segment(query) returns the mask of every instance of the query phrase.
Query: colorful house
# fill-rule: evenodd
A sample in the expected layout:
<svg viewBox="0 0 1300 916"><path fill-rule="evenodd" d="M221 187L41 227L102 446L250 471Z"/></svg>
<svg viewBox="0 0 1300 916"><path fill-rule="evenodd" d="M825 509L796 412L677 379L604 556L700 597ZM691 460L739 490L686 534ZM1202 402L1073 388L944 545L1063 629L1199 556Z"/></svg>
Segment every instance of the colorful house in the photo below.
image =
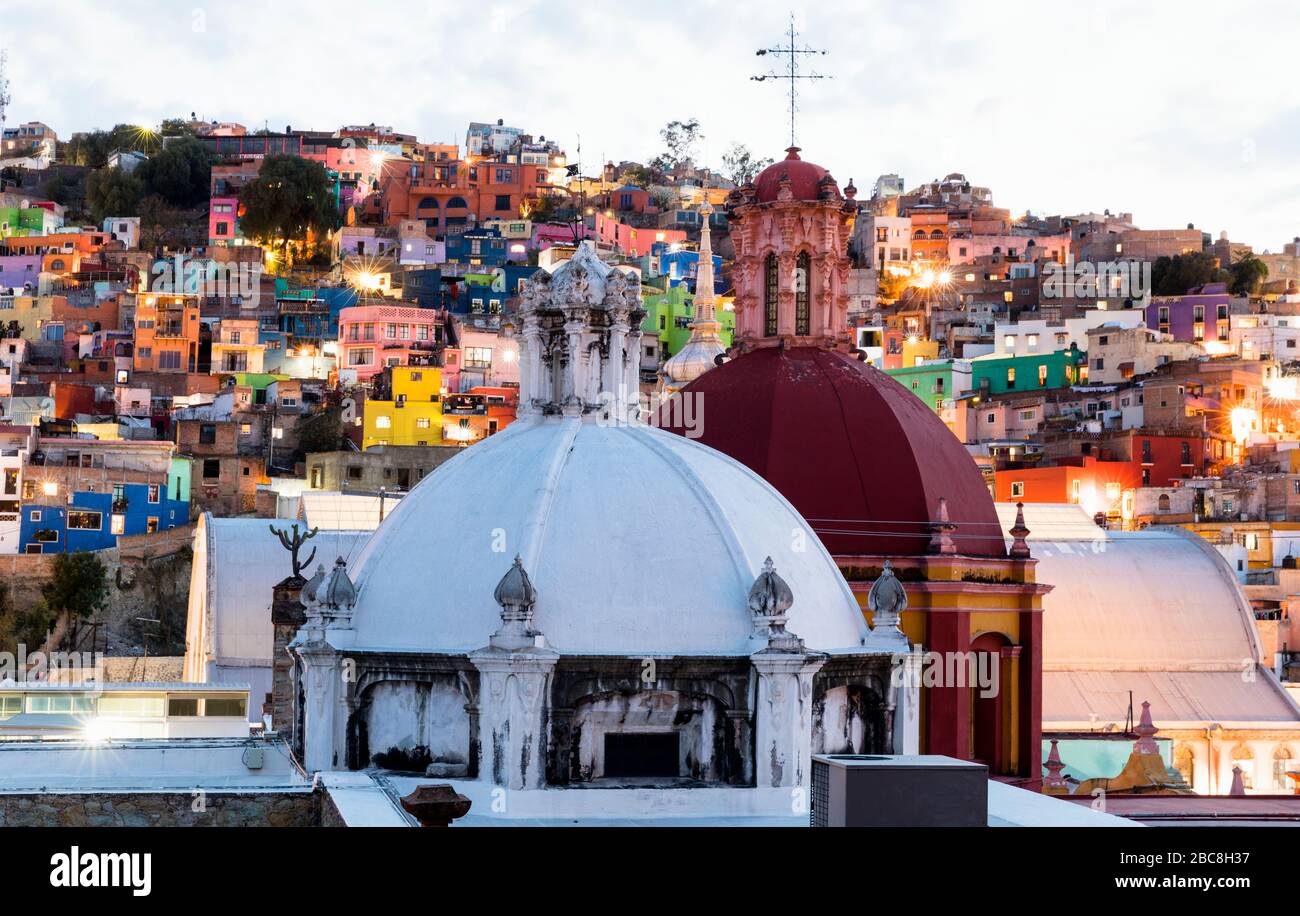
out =
<svg viewBox="0 0 1300 916"><path fill-rule="evenodd" d="M442 407L443 387L441 369L431 366L394 366L385 370L387 384L377 386L388 389L377 393L388 396L366 399L363 410L363 450L378 445L442 445Z"/></svg>
<svg viewBox="0 0 1300 916"><path fill-rule="evenodd" d="M680 351L691 336L690 324L694 319L694 296L685 285L677 285L662 293L651 289L643 297L647 312L641 326L644 334L657 336L660 342L662 359L666 359ZM729 300L719 299L714 317L722 324L720 336L725 346L731 345L735 327L735 315Z"/></svg>
<svg viewBox="0 0 1300 916"><path fill-rule="evenodd" d="M972 372L972 389L984 395L1065 387L1082 383L1087 378L1087 354L1072 344L1069 349L1034 355L1001 357L976 357L970 361Z"/></svg>
<svg viewBox="0 0 1300 916"><path fill-rule="evenodd" d="M886 370L886 374L894 378L911 391L936 413L942 415L945 402L970 389L972 373L969 360L946 359L920 363L916 365Z"/></svg>
<svg viewBox="0 0 1300 916"><path fill-rule="evenodd" d="M339 336L337 344L339 372L361 383L368 382L386 367L408 365L413 355L422 356L436 352L445 342L442 313L432 309L392 305L363 305L342 309L339 315Z"/></svg>

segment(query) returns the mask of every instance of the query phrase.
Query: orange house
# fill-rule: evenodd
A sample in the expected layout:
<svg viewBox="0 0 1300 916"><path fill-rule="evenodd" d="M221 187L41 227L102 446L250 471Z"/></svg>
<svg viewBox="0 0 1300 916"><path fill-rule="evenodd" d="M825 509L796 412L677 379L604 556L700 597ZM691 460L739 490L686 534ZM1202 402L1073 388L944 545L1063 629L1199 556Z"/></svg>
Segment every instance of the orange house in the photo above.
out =
<svg viewBox="0 0 1300 916"><path fill-rule="evenodd" d="M1080 505L1091 514L1104 516L1111 523L1121 523L1132 519L1134 490L1142 485L1140 468L1130 461L1105 461L1090 457L1063 459L1054 466L999 470L995 471L995 497L998 502L1064 503Z"/></svg>
<svg viewBox="0 0 1300 916"><path fill-rule="evenodd" d="M198 296L156 295L140 296L137 304L135 324L135 347L133 365L135 372L196 373L200 338L200 305Z"/></svg>

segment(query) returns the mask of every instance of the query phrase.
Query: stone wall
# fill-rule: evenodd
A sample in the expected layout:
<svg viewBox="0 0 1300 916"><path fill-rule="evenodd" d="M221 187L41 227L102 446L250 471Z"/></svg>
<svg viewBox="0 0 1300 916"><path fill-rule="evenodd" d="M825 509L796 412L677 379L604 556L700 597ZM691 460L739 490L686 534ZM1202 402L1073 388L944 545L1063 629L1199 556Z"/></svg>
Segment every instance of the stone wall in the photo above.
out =
<svg viewBox="0 0 1300 916"><path fill-rule="evenodd" d="M309 788L297 791L206 793L203 801L204 811L195 811L197 800L191 791L58 793L28 793L0 794L0 827L33 826L91 827L106 826L147 827L172 826L209 826L242 827L252 826L295 827L319 826L321 822L320 801Z"/></svg>

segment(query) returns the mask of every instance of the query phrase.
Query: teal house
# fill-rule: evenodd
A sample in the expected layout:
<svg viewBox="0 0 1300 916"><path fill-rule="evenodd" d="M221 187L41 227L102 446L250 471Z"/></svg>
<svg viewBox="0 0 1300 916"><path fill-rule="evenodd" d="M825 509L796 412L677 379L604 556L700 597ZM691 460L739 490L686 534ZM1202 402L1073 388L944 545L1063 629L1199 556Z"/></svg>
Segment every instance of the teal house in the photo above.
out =
<svg viewBox="0 0 1300 916"><path fill-rule="evenodd" d="M1049 353L1001 357L978 357L970 361L972 390L985 394L1000 394L1010 392L1031 391L1067 387L1085 382L1087 374L1087 354L1072 344L1070 348Z"/></svg>

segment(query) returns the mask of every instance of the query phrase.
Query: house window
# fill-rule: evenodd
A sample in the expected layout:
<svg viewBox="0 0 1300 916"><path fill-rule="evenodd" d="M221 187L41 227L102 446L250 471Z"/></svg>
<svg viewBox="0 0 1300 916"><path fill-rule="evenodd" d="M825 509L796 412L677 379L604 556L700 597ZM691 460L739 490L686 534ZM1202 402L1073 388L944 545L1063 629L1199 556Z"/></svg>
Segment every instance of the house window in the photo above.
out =
<svg viewBox="0 0 1300 916"><path fill-rule="evenodd" d="M375 418L375 427L378 429L387 429L391 428L391 418L386 415L377 415Z"/></svg>
<svg viewBox="0 0 1300 916"><path fill-rule="evenodd" d="M91 511L75 511L68 511L67 522L68 529L87 530L102 530L102 513Z"/></svg>
<svg viewBox="0 0 1300 916"><path fill-rule="evenodd" d="M1079 504L1081 497L1081 491L1082 481L1078 479L1071 480L1071 487L1070 502L1073 504Z"/></svg>
<svg viewBox="0 0 1300 916"><path fill-rule="evenodd" d="M1041 363L1038 367L1038 386L1044 386L1047 384L1047 366Z"/></svg>
<svg viewBox="0 0 1300 916"><path fill-rule="evenodd" d="M199 444L211 445L216 443L216 424L205 423L200 425L199 436Z"/></svg>
<svg viewBox="0 0 1300 916"><path fill-rule="evenodd" d="M1011 497L1024 497L1024 481L1016 481L1011 483Z"/></svg>
<svg viewBox="0 0 1300 916"><path fill-rule="evenodd" d="M1274 752L1273 759L1273 789L1276 793L1285 794L1291 791L1294 787L1287 774L1294 766L1289 748L1280 745Z"/></svg>
<svg viewBox="0 0 1300 916"><path fill-rule="evenodd" d="M111 517L111 534L118 535L124 534L125 528L125 516L121 514L113 514Z"/></svg>
<svg viewBox="0 0 1300 916"><path fill-rule="evenodd" d="M426 429L430 428L430 419L426 417L421 417L416 420L416 429Z"/></svg>
<svg viewBox="0 0 1300 916"><path fill-rule="evenodd" d="M1016 372L1014 366L1007 369L1006 382L1008 388L1014 388L1016 383Z"/></svg>
<svg viewBox="0 0 1300 916"><path fill-rule="evenodd" d="M157 517L151 516L147 518L146 529L146 533L150 534L157 533L159 526L159 518Z"/></svg>
<svg viewBox="0 0 1300 916"><path fill-rule="evenodd" d="M204 459L202 469L202 475L204 479L216 479L220 477L220 463L219 459Z"/></svg>

